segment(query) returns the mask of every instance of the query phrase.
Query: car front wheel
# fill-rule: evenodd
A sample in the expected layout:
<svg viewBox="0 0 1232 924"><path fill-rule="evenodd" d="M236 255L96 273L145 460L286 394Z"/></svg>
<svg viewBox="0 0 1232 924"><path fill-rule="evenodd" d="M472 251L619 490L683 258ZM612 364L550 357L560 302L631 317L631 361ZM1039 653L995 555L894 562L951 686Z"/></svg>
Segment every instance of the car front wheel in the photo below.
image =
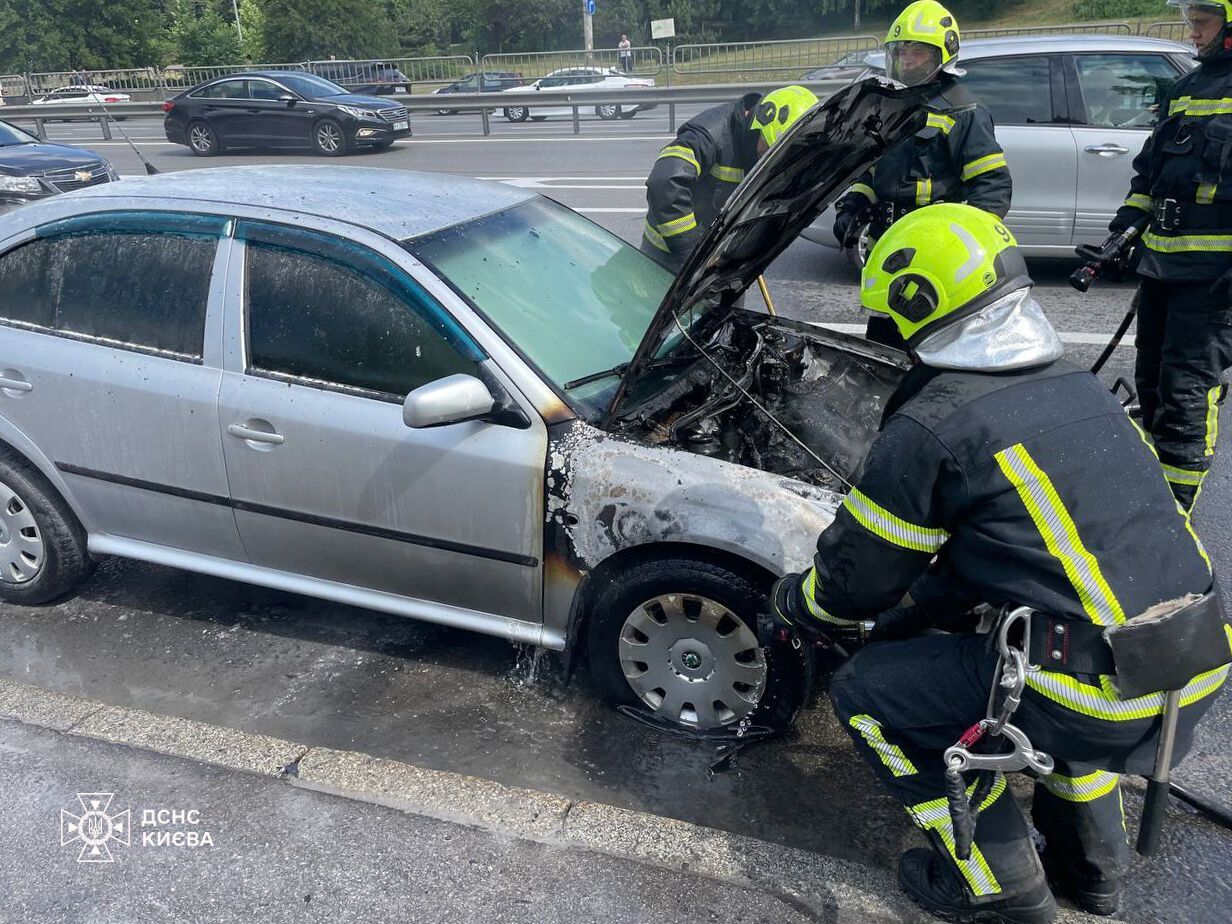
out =
<svg viewBox="0 0 1232 924"><path fill-rule="evenodd" d="M93 562L87 553L85 532L65 502L43 476L26 464L6 455L0 458L0 600L15 604L34 605L48 602L70 591L93 572Z"/></svg>
<svg viewBox="0 0 1232 924"><path fill-rule="evenodd" d="M756 637L756 614L766 606L765 591L745 575L708 561L668 558L641 562L612 577L594 596L586 644L592 672L607 699L616 704L626 704L653 713L657 719L694 729L735 728L746 722L781 729L791 722L806 699L812 681L813 665L810 652L784 644L763 650Z"/></svg>
<svg viewBox="0 0 1232 924"><path fill-rule="evenodd" d="M313 132L313 145L318 154L325 156L342 156L348 152L348 143L345 132L341 124L332 119L323 119L315 125Z"/></svg>
<svg viewBox="0 0 1232 924"><path fill-rule="evenodd" d="M522 122L526 121L529 115L528 110L524 107L506 107L503 111L506 119L510 122Z"/></svg>
<svg viewBox="0 0 1232 924"><path fill-rule="evenodd" d="M215 156L219 151L221 146L217 136L212 127L203 121L197 120L189 123L186 131L189 147L193 154L197 156Z"/></svg>
<svg viewBox="0 0 1232 924"><path fill-rule="evenodd" d="M620 105L610 104L597 106L595 111L598 117L603 120L613 120L621 117L622 111Z"/></svg>
<svg viewBox="0 0 1232 924"><path fill-rule="evenodd" d="M844 253L851 265L857 270L862 270L866 263L874 243L871 237L871 225L867 223L859 228L852 245L844 248Z"/></svg>

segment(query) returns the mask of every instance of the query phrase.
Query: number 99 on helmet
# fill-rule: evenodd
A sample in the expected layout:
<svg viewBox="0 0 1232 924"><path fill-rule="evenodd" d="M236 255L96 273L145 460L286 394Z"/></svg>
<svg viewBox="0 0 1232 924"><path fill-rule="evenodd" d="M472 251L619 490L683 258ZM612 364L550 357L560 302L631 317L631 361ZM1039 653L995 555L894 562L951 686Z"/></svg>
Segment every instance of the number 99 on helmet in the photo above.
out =
<svg viewBox="0 0 1232 924"><path fill-rule="evenodd" d="M890 316L907 344L914 347L920 340L979 311L1011 291L1032 285L1023 259L1012 234L995 215L964 204L941 203L925 207L903 217L886 231L871 251L862 274L861 303L865 309Z"/></svg>

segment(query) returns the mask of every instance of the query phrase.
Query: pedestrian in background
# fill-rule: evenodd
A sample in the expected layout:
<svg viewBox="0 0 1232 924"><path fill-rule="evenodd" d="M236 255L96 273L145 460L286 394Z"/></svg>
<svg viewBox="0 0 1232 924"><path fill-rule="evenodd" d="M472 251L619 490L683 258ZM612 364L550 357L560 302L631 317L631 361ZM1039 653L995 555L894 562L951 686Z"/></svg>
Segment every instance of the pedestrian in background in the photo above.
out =
<svg viewBox="0 0 1232 924"><path fill-rule="evenodd" d="M620 65L621 69L626 73L630 73L633 68L633 58L631 42L626 34L622 34L618 44Z"/></svg>

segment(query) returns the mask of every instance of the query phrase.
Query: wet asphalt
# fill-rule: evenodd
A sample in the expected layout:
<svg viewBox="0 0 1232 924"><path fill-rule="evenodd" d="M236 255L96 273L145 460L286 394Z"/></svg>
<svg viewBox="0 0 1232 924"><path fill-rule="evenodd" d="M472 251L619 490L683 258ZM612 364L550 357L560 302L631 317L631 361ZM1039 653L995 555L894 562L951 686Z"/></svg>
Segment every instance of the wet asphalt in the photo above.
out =
<svg viewBox="0 0 1232 924"><path fill-rule="evenodd" d="M707 778L713 747L651 731L615 713L598 701L583 668L566 687L531 656L497 640L217 579L121 560L107 560L76 596L47 608L0 607L0 677L113 703L212 722L311 744L350 749L561 794L653 812L886 867L917 837L899 808L884 795L833 719L821 681L816 699L790 737L745 751L732 770ZM542 182L554 195L630 240L636 240L643 200L640 179L667 127L638 119L618 126L628 139L575 142L562 135L467 143L447 139L346 161ZM1177 809L1162 858L1134 869L1127 921L1224 921L1232 901L1232 835ZM809 320L858 324L851 274L839 255L803 241L795 243L767 274L781 312ZM1061 260L1031 264L1045 308L1061 331L1107 336L1125 308L1130 290L1109 286L1081 299L1064 284L1070 266ZM1209 716L1178 779L1232 807L1232 705L1225 697ZM1232 468L1224 455L1203 494L1197 525L1219 570L1232 566ZM158 147L151 154L164 170L237 162L308 162L312 159L273 154L199 161L181 149ZM1105 374L1109 381L1129 371L1133 350L1121 349ZM1100 347L1082 342L1069 347L1074 359L1089 363ZM139 167L130 152L107 147L124 173ZM1132 815L1139 800L1132 790L1126 800Z"/></svg>

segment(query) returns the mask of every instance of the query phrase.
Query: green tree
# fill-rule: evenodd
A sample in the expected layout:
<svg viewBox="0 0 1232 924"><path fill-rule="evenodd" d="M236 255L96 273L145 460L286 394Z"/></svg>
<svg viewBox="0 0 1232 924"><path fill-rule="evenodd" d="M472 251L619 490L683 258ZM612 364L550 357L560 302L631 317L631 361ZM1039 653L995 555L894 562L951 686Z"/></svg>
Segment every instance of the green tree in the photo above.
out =
<svg viewBox="0 0 1232 924"><path fill-rule="evenodd" d="M262 7L256 0L242 0L239 4L239 13L243 34L241 49L243 59L249 63L267 63L265 44L265 19Z"/></svg>
<svg viewBox="0 0 1232 924"><path fill-rule="evenodd" d="M169 10L169 43L168 54L174 59L174 63L190 66L204 66L237 63L241 57L241 48L234 22L225 20L214 7L198 7L189 0L176 0Z"/></svg>
<svg viewBox="0 0 1232 924"><path fill-rule="evenodd" d="M261 0L265 23L263 30L266 54L279 62L329 58L331 54L340 59L382 57L396 51L396 38L387 7L365 0Z"/></svg>
<svg viewBox="0 0 1232 924"><path fill-rule="evenodd" d="M74 67L90 69L138 67L157 63L163 26L163 16L158 0L0 0L0 71L7 73L27 70L59 70Z"/></svg>

